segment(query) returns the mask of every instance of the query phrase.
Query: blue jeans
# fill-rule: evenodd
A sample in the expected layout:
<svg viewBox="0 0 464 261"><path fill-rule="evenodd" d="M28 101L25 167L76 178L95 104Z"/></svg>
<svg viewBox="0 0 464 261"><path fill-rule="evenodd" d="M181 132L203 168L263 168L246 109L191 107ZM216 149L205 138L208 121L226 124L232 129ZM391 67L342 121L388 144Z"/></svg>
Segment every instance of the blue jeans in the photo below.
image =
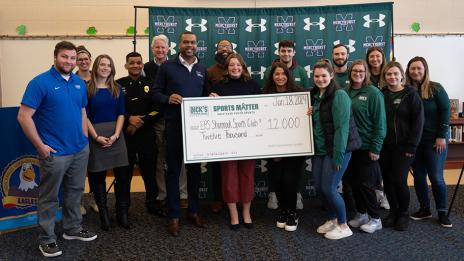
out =
<svg viewBox="0 0 464 261"><path fill-rule="evenodd" d="M331 156L327 155L321 156L314 156L312 162L313 166L312 170L316 188L319 196L323 204L327 207L329 220L331 220L336 218L338 223L342 224L346 223L346 212L344 200L337 190L337 187L341 180L351 158L351 152L347 152L344 157L344 160L339 171L335 170Z"/></svg>
<svg viewBox="0 0 464 261"><path fill-rule="evenodd" d="M414 184L418 200L422 209L430 209L430 200L428 196L429 190L426 177L428 176L432 186L432 190L436 205L437 211L447 212L447 188L444 180L443 171L448 149L448 146L442 153L438 153L433 146L435 144L420 144L416 152L415 159L412 165L414 178Z"/></svg>

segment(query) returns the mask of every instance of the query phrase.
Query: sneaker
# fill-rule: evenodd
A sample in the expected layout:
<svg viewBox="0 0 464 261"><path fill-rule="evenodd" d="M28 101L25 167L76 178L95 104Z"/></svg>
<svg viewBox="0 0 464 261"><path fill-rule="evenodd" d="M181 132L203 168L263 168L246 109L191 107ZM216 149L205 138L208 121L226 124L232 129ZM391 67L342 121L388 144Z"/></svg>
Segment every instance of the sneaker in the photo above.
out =
<svg viewBox="0 0 464 261"><path fill-rule="evenodd" d="M421 220L433 217L430 211L430 210L420 208L422 209L418 209L420 210L410 215L410 218L414 220Z"/></svg>
<svg viewBox="0 0 464 261"><path fill-rule="evenodd" d="M87 213L85 208L83 204L83 202L81 202L80 208L80 212L82 216L85 216Z"/></svg>
<svg viewBox="0 0 464 261"><path fill-rule="evenodd" d="M441 226L447 228L451 228L453 226L450 220L446 214L446 212L438 212L438 220Z"/></svg>
<svg viewBox="0 0 464 261"><path fill-rule="evenodd" d="M269 192L269 196L268 196L269 198L267 203L267 207L270 209L277 209L278 207L278 202L275 192Z"/></svg>
<svg viewBox="0 0 464 261"><path fill-rule="evenodd" d="M362 213L357 213L354 219L353 219L348 222L349 226L356 228L360 227L365 224L369 222L369 217L367 213L361 214Z"/></svg>
<svg viewBox="0 0 464 261"><path fill-rule="evenodd" d="M317 228L317 233L324 234L329 232L336 228L336 226L332 221L328 220L325 223Z"/></svg>
<svg viewBox="0 0 464 261"><path fill-rule="evenodd" d="M54 257L62 255L62 252L56 243L54 242L55 243L43 244L39 245L39 249L43 255L43 256L48 257Z"/></svg>
<svg viewBox="0 0 464 261"><path fill-rule="evenodd" d="M400 213L398 216L397 220L395 224L394 229L398 231L406 231L408 230L409 220L409 216L407 212L403 213Z"/></svg>
<svg viewBox="0 0 464 261"><path fill-rule="evenodd" d="M384 209L389 210L390 208L389 201L388 203L387 197L386 197L384 192L380 190L375 190L377 199L380 204L380 207Z"/></svg>
<svg viewBox="0 0 464 261"><path fill-rule="evenodd" d="M286 211L282 211L279 215L277 219L276 224L277 228L285 228L286 223L287 219L287 213Z"/></svg>
<svg viewBox="0 0 464 261"><path fill-rule="evenodd" d="M80 232L76 233L63 233L63 238L67 240L72 240L76 239L82 241L92 241L96 239L97 237L98 236L94 233L86 230L81 230Z"/></svg>
<svg viewBox="0 0 464 261"><path fill-rule="evenodd" d="M296 213L290 213L288 216L284 229L287 231L293 232L291 231L296 231L298 224L298 217Z"/></svg>
<svg viewBox="0 0 464 261"><path fill-rule="evenodd" d="M328 232L324 235L325 238L333 240L336 240L351 236L353 233L349 227L343 229L339 226L335 226L335 229L332 230Z"/></svg>
<svg viewBox="0 0 464 261"><path fill-rule="evenodd" d="M93 196L93 193L90 193L90 198L89 205L90 209L94 211L96 213L100 212L99 211L98 207Z"/></svg>
<svg viewBox="0 0 464 261"><path fill-rule="evenodd" d="M379 217L378 219L371 218L368 223L361 226L360 229L365 232L369 233L373 233L378 230L381 230L382 228L382 223Z"/></svg>
<svg viewBox="0 0 464 261"><path fill-rule="evenodd" d="M296 208L298 210L302 210L303 208L302 196L301 193L297 193L297 197Z"/></svg>

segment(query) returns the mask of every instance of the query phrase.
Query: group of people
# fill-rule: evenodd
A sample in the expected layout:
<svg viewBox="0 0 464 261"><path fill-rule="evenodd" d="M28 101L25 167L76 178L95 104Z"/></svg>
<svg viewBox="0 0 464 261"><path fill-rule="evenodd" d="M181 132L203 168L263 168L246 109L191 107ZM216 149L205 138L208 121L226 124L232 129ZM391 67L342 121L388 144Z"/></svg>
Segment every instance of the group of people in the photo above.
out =
<svg viewBox="0 0 464 261"><path fill-rule="evenodd" d="M28 83L18 115L18 120L26 135L37 149L40 161L41 179L38 206L38 220L40 227L39 248L43 255L49 257L61 255L54 230L59 188L63 186L63 238L90 241L98 238L96 234L82 228L80 205L86 174L100 215L100 225L103 230L111 230L106 191L106 172L111 169L115 178L116 216L119 225L129 230L130 187L134 165L138 165L144 182L146 193L145 205L149 213L168 218L168 232L175 237L180 233L182 185L186 183L188 199L187 218L195 227L206 228L206 222L199 214L200 164L183 164L181 106L183 97L250 95L272 93L311 92L311 104L306 114L312 116L315 154L311 160L316 189L327 214L327 221L316 229L328 239L340 239L352 235L351 227L372 233L387 226L402 231L407 230L409 219L419 220L431 217L426 177L431 181L440 224L445 227L453 226L446 214L447 193L443 177L444 162L446 158L450 111L447 93L440 84L430 81L427 63L423 57L412 58L405 71L398 62L386 63L383 50L375 47L368 50L366 60L354 60L348 68L349 50L342 43L333 47L331 60L320 60L313 67L313 80L311 84L305 70L296 63L294 42L285 40L278 43L279 58L266 69L263 89L251 76L241 55L234 52L231 42L225 39L218 42L214 65L208 68L197 59L197 36L191 32L183 32L179 40L179 55L167 60L168 40L164 35L154 36L151 46L155 59L145 64L140 53L132 52L125 57L128 76L115 80L115 64L109 55L98 55L91 66L91 54L85 47L62 41L55 46L53 67ZM254 180L255 160L233 160L211 164L214 200L210 209L217 214L226 203L230 216L229 229L254 228L250 210L254 194ZM297 210L302 208L300 190L304 157L285 157L269 159L269 187L273 208L279 207L275 225L287 231L296 231L299 221ZM411 167L413 171L414 183L420 206L417 212L409 214L409 190L406 178ZM383 184L390 206L389 215L381 221L376 192ZM356 210L356 215L350 221L347 215L348 204ZM338 190L339 184L343 184L343 197ZM166 197L166 212L161 202ZM77 61L79 71L72 73Z"/></svg>

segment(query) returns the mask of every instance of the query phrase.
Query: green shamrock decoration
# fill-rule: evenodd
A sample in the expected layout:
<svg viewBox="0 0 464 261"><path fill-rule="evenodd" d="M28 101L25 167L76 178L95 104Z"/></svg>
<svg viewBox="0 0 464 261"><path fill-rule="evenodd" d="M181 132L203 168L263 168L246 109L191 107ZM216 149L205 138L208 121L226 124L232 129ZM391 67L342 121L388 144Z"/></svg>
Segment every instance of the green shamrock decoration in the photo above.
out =
<svg viewBox="0 0 464 261"><path fill-rule="evenodd" d="M147 36L149 33L149 27L145 27L147 28L144 30L144 32Z"/></svg>
<svg viewBox="0 0 464 261"><path fill-rule="evenodd" d="M16 27L16 31L18 34L19 35L24 36L26 33L26 26L22 24Z"/></svg>
<svg viewBox="0 0 464 261"><path fill-rule="evenodd" d="M416 22L413 22L410 27L413 32L419 32L420 30L420 23Z"/></svg>
<svg viewBox="0 0 464 261"><path fill-rule="evenodd" d="M97 31L97 29L93 26L91 27L90 27L86 30L86 34L89 35L96 35Z"/></svg>
<svg viewBox="0 0 464 261"><path fill-rule="evenodd" d="M134 26L129 26L126 31L126 34L129 35L134 35L135 31L136 33Z"/></svg>

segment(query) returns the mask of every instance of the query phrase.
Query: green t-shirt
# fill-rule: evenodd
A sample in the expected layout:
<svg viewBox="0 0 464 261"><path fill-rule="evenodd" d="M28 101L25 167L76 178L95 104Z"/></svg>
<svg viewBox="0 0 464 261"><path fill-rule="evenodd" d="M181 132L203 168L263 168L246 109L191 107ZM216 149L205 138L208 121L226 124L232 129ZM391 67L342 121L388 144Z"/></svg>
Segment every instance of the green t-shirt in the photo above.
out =
<svg viewBox="0 0 464 261"><path fill-rule="evenodd" d="M335 73L335 80L337 83L340 89L344 89L348 87L349 86L348 69L347 71L340 73Z"/></svg>

